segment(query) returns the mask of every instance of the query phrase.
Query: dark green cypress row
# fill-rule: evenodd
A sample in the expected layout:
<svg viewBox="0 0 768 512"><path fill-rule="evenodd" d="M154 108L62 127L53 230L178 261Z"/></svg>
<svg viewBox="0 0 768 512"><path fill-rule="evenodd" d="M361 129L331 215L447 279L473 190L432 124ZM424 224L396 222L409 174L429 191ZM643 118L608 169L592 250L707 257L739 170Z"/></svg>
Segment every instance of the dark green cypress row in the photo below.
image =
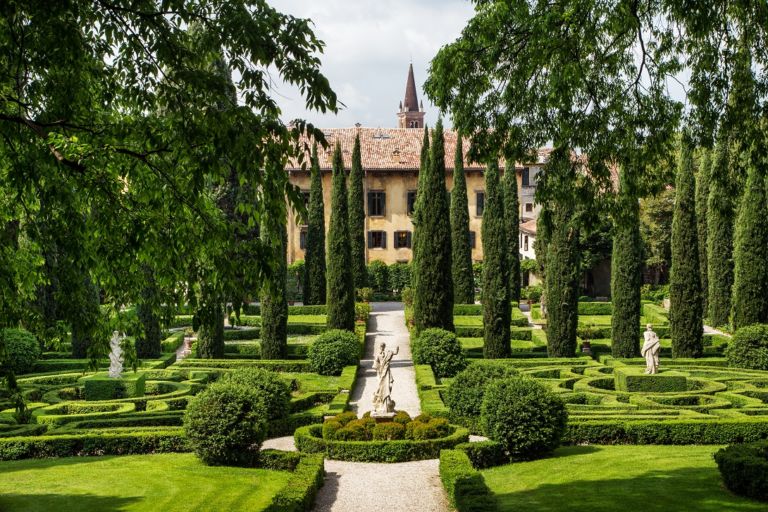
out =
<svg viewBox="0 0 768 512"><path fill-rule="evenodd" d="M708 266L707 249L708 245L707 241L708 237L707 220L708 215L707 210L707 206L710 184L709 186L712 164L712 155L710 149L704 149L701 154L700 165L697 175L696 182L696 206L697 228L699 247L699 258L701 282L703 291L702 296L703 310L706 314L708 310Z"/></svg>
<svg viewBox="0 0 768 512"><path fill-rule="evenodd" d="M419 255L418 250L419 218L421 190L424 188L424 179L428 172L427 168L429 164L429 151L430 145L428 128L425 125L420 157L420 165L417 186L417 196L412 217L412 222L414 229L412 240L412 270L411 281L414 291L417 287L418 275L418 270L419 266L418 261Z"/></svg>
<svg viewBox="0 0 768 512"><path fill-rule="evenodd" d="M222 300L215 298L214 294L203 294L206 300L206 304L201 304L196 314L197 320L199 327L197 331L197 358L215 359L224 357L224 312L222 304Z"/></svg>
<svg viewBox="0 0 768 512"><path fill-rule="evenodd" d="M355 139L352 157L352 165L349 180L349 227L354 281L356 289L367 287L367 271L365 259L365 218L363 180L364 176L361 160L360 136L358 132Z"/></svg>
<svg viewBox="0 0 768 512"><path fill-rule="evenodd" d="M315 142L312 147L311 166L311 181L308 218L305 259L304 298L304 304L309 305L326 304L326 266L325 243L325 222L322 178L317 155L317 146Z"/></svg>
<svg viewBox="0 0 768 512"><path fill-rule="evenodd" d="M695 212L695 182L692 153L688 136L684 134L681 142L676 181L676 195L673 215L672 236L671 240L672 260L670 275L670 329L673 357L699 357L703 354L702 333L702 306L697 227Z"/></svg>
<svg viewBox="0 0 768 512"><path fill-rule="evenodd" d="M509 298L510 302L518 302L520 298L521 277L520 264L520 258L519 203L517 177L514 158L506 158L505 172L503 180L503 187L505 230L504 238L506 242L507 252Z"/></svg>
<svg viewBox="0 0 768 512"><path fill-rule="evenodd" d="M333 167L331 213L328 235L327 294L327 324L329 328L343 329L354 331L355 315L355 294L352 264L351 246L348 225L348 212L346 178L340 145L337 141L333 157Z"/></svg>
<svg viewBox="0 0 768 512"><path fill-rule="evenodd" d="M155 276L151 269L147 266L143 266L143 271L145 284L141 294L141 300L136 307L137 315L143 326L143 332L137 337L135 342L136 356L139 358L156 358L160 356L161 350L161 328L159 315L156 313L159 309L160 303L158 296L159 291L155 280Z"/></svg>
<svg viewBox="0 0 768 512"><path fill-rule="evenodd" d="M416 227L418 245L417 278L414 296L414 321L417 332L433 327L454 331L453 308L454 301L451 256L452 251L450 225L446 220L450 218L450 206L445 184L444 141L442 123L439 119L435 128L429 155L429 163L426 167L427 171L420 179L418 215Z"/></svg>
<svg viewBox="0 0 768 512"><path fill-rule="evenodd" d="M737 220L734 244L734 256L735 270L733 296L733 328L737 329L749 325L759 323L768 323L768 216L768 202L766 198L766 180L768 161L765 157L768 152L768 145L764 139L758 135L754 140L748 156L748 175L745 192L742 197ZM768 127L768 121L764 120L764 124Z"/></svg>
<svg viewBox="0 0 768 512"><path fill-rule="evenodd" d="M488 163L485 173L485 205L482 222L483 266L483 280L482 295L484 330L484 358L506 358L511 356L510 331L511 312L509 294L509 277L507 228L505 214L504 193L499 179L498 162L494 157Z"/></svg>
<svg viewBox="0 0 768 512"><path fill-rule="evenodd" d="M277 250L279 254L276 266L272 275L264 284L261 297L261 315L262 319L261 332L261 359L287 359L287 325L288 313L287 290L287 263L286 259L287 243L287 227L283 222L276 226L268 222L263 224L262 240L267 243L272 240L279 239Z"/></svg>
<svg viewBox="0 0 768 512"><path fill-rule="evenodd" d="M459 304L474 304L474 276L473 272L470 239L468 199L467 195L466 180L463 163L463 151L461 134L457 134L457 138L453 176L453 188L451 192L452 267L452 272L454 287L455 302Z"/></svg>
<svg viewBox="0 0 768 512"><path fill-rule="evenodd" d="M640 232L639 203L632 170L622 167L620 171L620 180L615 217L612 256L611 290L613 307L612 324L612 356L627 358L639 356L640 319L641 305L640 289L642 282L642 241Z"/></svg>
<svg viewBox="0 0 768 512"><path fill-rule="evenodd" d="M734 213L734 205L728 169L728 146L727 137L723 136L718 142L715 149L710 176L710 186L707 211L707 229L708 285L708 311L709 323L714 326L722 326L728 324L731 307L731 295L733 283L733 267L732 252Z"/></svg>

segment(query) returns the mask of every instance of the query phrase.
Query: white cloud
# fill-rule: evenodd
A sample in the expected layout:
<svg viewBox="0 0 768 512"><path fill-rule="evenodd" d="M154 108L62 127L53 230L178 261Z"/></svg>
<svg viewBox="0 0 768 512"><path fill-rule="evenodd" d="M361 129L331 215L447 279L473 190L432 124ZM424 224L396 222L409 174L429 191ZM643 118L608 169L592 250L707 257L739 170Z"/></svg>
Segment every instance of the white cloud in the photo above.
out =
<svg viewBox="0 0 768 512"><path fill-rule="evenodd" d="M429 62L440 47L456 39L473 12L472 3L464 0L355 0L324 0L316 1L294 0L274 0L270 3L279 11L314 20L316 35L327 44L322 58L322 70L346 108L337 115L324 115L306 110L298 90L284 84L278 85L276 97L286 119L302 117L322 127L338 127L351 126L358 122L368 126L395 126L397 106L404 94L408 65L412 58L418 90L427 111L427 124L433 124L437 119L438 111L428 103L421 87L427 77Z"/></svg>

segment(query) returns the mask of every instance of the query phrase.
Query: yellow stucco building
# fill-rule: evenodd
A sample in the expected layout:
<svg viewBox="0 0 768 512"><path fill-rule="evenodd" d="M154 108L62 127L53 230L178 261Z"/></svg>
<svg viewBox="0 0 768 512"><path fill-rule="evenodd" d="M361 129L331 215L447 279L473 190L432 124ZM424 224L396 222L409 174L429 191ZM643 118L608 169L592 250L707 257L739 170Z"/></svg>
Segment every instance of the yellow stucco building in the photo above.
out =
<svg viewBox="0 0 768 512"><path fill-rule="evenodd" d="M319 147L318 158L322 175L326 223L326 229L330 222L331 206L331 164L334 145L339 142L342 148L345 170L349 173L355 137L360 135L362 164L365 174L364 180L366 248L366 262L380 260L386 263L409 262L412 257L411 243L413 230L411 215L416 195L425 113L417 101L412 66L408 75L405 98L397 112L399 128L367 128L359 126L348 128L322 130L330 146L325 150ZM464 158L467 187L473 261L483 261L481 230L485 185L482 166L469 162ZM536 162L516 164L521 220L535 219L539 211L534 199L536 179L544 163L547 151L541 151ZM290 212L288 227L288 263L304 259L305 250L306 227L300 223L295 214ZM457 136L456 132L445 131L446 188L451 191L454 158ZM308 195L310 186L310 170L294 166L288 166L290 181ZM470 143L465 140L463 145L465 153Z"/></svg>

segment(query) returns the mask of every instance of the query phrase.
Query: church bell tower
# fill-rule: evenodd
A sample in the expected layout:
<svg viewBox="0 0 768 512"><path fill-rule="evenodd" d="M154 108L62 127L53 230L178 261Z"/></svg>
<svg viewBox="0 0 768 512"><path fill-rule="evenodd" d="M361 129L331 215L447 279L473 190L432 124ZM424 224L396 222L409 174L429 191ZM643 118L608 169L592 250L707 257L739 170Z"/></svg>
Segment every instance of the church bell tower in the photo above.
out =
<svg viewBox="0 0 768 512"><path fill-rule="evenodd" d="M424 128L424 117L425 113L423 108L423 104L418 101L412 63L409 66L404 101L399 104L398 119L398 128Z"/></svg>

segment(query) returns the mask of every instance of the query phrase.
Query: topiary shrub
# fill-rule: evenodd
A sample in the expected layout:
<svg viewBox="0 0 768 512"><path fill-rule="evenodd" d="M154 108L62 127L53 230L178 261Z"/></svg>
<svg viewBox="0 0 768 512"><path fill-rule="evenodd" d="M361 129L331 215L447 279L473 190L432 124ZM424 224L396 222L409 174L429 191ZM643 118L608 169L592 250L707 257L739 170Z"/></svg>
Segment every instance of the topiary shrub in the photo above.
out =
<svg viewBox="0 0 768 512"><path fill-rule="evenodd" d="M308 356L312 370L322 375L340 375L344 367L357 364L360 356L360 344L355 334L349 331L337 329L332 329L318 336L308 350Z"/></svg>
<svg viewBox="0 0 768 512"><path fill-rule="evenodd" d="M516 459L532 459L554 450L559 444L566 427L567 415L566 407L561 398L541 384L529 378L513 377L493 381L487 386L481 408L481 422L485 435L501 444L510 457Z"/></svg>
<svg viewBox="0 0 768 512"><path fill-rule="evenodd" d="M376 424L372 430L372 436L373 440L397 440L404 439L405 435L405 427L402 423L392 422L387 422Z"/></svg>
<svg viewBox="0 0 768 512"><path fill-rule="evenodd" d="M191 399L184 415L184 430L196 455L207 465L217 465L249 466L255 464L259 454L261 444L265 437L267 412L263 398L254 390L240 384L230 383L215 383Z"/></svg>
<svg viewBox="0 0 768 512"><path fill-rule="evenodd" d="M0 337L2 337L5 345L5 353L4 358L0 360L2 367L16 374L22 374L31 371L35 363L40 356L41 352L40 346L36 337L31 333L22 329L12 329L0 329Z"/></svg>
<svg viewBox="0 0 768 512"><path fill-rule="evenodd" d="M403 411L396 411L396 413L392 421L400 424L405 425L411 422L412 420L410 416L407 412Z"/></svg>
<svg viewBox="0 0 768 512"><path fill-rule="evenodd" d="M413 345L413 359L416 364L429 364L437 377L452 377L465 368L467 364L462 351L457 336L452 332L436 328L423 330Z"/></svg>
<svg viewBox="0 0 768 512"><path fill-rule="evenodd" d="M731 445L716 452L714 456L724 482L727 488L736 494L763 501L768 501L768 441L761 441L752 443Z"/></svg>
<svg viewBox="0 0 768 512"><path fill-rule="evenodd" d="M324 440L332 440L336 439L336 432L344 427L340 422L332 419L329 419L323 422L322 436Z"/></svg>
<svg viewBox="0 0 768 512"><path fill-rule="evenodd" d="M749 369L768 370L768 325L764 324L759 324L748 326L737 330L725 349L725 355L730 366Z"/></svg>
<svg viewBox="0 0 768 512"><path fill-rule="evenodd" d="M363 418L350 421L335 433L335 439L343 441L371 441L373 438L373 431L376 425L375 419L368 417Z"/></svg>
<svg viewBox="0 0 768 512"><path fill-rule="evenodd" d="M288 385L274 372L260 368L251 367L238 369L224 375L221 382L242 385L255 391L264 403L269 420L281 419L288 416L291 396Z"/></svg>
<svg viewBox="0 0 768 512"><path fill-rule="evenodd" d="M496 379L507 378L517 375L518 371L512 366L494 362L473 363L455 376L444 395L444 403L451 411L452 415L459 417L478 417L481 412L481 407L485 389L488 383Z"/></svg>

